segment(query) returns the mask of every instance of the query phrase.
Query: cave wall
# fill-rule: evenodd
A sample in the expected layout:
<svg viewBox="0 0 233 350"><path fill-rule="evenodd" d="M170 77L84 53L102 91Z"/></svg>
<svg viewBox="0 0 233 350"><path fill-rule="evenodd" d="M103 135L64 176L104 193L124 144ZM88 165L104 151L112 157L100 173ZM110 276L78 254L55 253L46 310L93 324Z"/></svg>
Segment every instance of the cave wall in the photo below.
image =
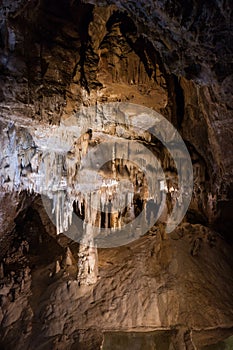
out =
<svg viewBox="0 0 233 350"><path fill-rule="evenodd" d="M150 233L150 237L122 250L100 251L99 261L100 271L95 287L78 288L77 277L78 248L62 235L56 238L56 231L46 215L39 200L27 193L18 194L1 191L1 258L5 257L1 296L1 333L2 345L10 349L25 346L30 349L42 343L42 349L74 348L95 349L101 345L103 330L141 330L144 324L151 329L183 326L196 331L207 328L230 328L232 324L232 266L231 249L222 238L206 226L214 228L230 240L232 220L232 111L231 10L230 1L154 1L60 1L50 0L12 1L2 0L0 11L0 113L2 140L8 140L13 123L30 128L50 127L77 115L81 106L93 106L108 102L132 102L152 108L161 113L179 130L190 152L194 170L194 190L187 221L191 222L174 233L170 242L156 227ZM67 264L67 245L72 249L72 265ZM23 324L24 335L17 346L15 339ZM1 169L7 169L6 157L1 157ZM25 240L29 242L29 253L24 251ZM40 246L39 253L45 251L42 259L36 248L36 244ZM51 244L51 251L46 252L46 245ZM38 227L43 227L42 240ZM34 241L28 238L29 233L33 235ZM127 307L134 300L133 308ZM35 290L42 285L44 290Z"/></svg>
<svg viewBox="0 0 233 350"><path fill-rule="evenodd" d="M231 83L231 42L230 23L231 9L228 1L207 3L203 4L192 0L184 6L180 3L164 1L146 3L142 1L110 2L106 11L105 2L100 2L95 6L93 1L85 5L75 1L61 1L58 6L54 1L4 2L1 11L2 15L1 28L1 75L2 117L11 111L13 115L21 115L51 123L56 123L76 112L81 104L94 104L94 102L127 101L145 105L161 112L179 128L184 139L192 145L205 161L207 169L212 178L210 192L220 200L230 200L232 171Z"/></svg>

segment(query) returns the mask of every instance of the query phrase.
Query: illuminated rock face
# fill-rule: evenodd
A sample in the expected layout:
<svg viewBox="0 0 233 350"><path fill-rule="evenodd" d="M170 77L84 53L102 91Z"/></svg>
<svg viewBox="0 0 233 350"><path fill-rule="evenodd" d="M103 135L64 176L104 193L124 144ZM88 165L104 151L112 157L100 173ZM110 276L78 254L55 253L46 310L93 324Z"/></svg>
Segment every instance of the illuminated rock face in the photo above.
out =
<svg viewBox="0 0 233 350"><path fill-rule="evenodd" d="M12 2L4 1L1 11L2 15L1 30L1 61L3 74L1 76L1 115L5 118L16 115L18 119L33 118L42 122L56 123L77 113L81 105L93 105L99 103L116 101L138 103L162 112L180 131L182 136L192 147L202 172L205 176L205 186L196 189L196 193L201 192L201 210L203 218L211 216L212 222L219 228L226 231L219 221L217 211L232 205L231 196L232 163L231 152L232 145L231 108L231 83L229 55L227 51L230 46L228 32L230 13L227 2L223 8L220 3L213 4L211 12L208 4L202 4L194 1L189 4L190 11L187 18L186 6L163 0L156 4L130 1L125 4L118 1L107 7L90 5L95 1L87 1L88 5L79 5L75 2L63 2L58 6L53 2L44 2L35 7L30 1L26 4L22 1ZM217 199L215 213L207 213L208 194ZM226 215L229 227L231 223L230 215ZM200 207L196 198L195 208ZM103 0L97 5L105 5ZM220 219L225 215L220 212Z"/></svg>
<svg viewBox="0 0 233 350"><path fill-rule="evenodd" d="M63 122L59 127L55 126L51 128L34 123L30 126L23 125L6 124L4 130L6 136L2 140L3 151L1 162L1 184L3 191L26 191L48 196L53 202L52 212L55 216L55 221L57 233L66 232L71 224L74 204L77 213L85 223L97 228L109 228L114 230L133 220L137 211L136 198L140 202L141 210L145 208L143 221L153 212L154 222L158 219L163 210L165 196L168 192L170 199L169 209L176 205L173 218L177 226L185 214L191 197L193 183L192 178L192 166L190 156L180 136L170 123L161 115L147 108L132 104L126 104L118 103L101 105L97 108L84 108L75 116ZM186 200L187 204L183 212L179 209ZM148 231L150 223L147 228L141 230L141 235ZM135 228L128 226L130 235ZM149 201L154 204L154 209L150 208ZM151 139L158 137L157 144ZM142 222L138 221L138 225L142 226ZM125 214L129 219L123 218ZM97 234L93 233L93 239ZM92 125L92 129L87 128Z"/></svg>
<svg viewBox="0 0 233 350"><path fill-rule="evenodd" d="M208 344L210 338L217 340L232 334L232 249L224 239L231 239L232 217L232 84L230 48L230 2L170 1L166 0L154 1L101 1L85 0L86 4L68 0L14 1L3 0L0 10L0 183L0 347L8 349L97 349L101 347L104 331L144 331L173 328L175 332L169 347L191 349ZM107 103L138 103L160 113L176 127L185 141L192 159L194 178L193 196L184 223L170 235L165 234L165 225L175 206L180 207L184 202L172 156L150 132L129 129L124 114L118 116L122 125L115 123L108 124L107 114L103 109ZM153 221L162 201L164 205L157 225L152 225L142 238L142 228L128 229L127 246L96 250L96 234L101 232L106 240L143 213L144 222ZM155 155L159 159L165 175L157 168L153 191L148 190L150 183L143 173L144 161L151 165ZM105 164L101 165L105 152L95 153L95 148L107 142L111 143ZM153 156L141 151L141 146L152 152ZM182 155L176 150L182 160L183 168L187 168ZM131 153L132 159L125 159L124 153ZM69 227L69 235L61 234ZM51 224L48 212L56 225Z"/></svg>
<svg viewBox="0 0 233 350"><path fill-rule="evenodd" d="M43 195L52 200L52 209L45 199L44 204L47 211L54 220L58 234L63 232L71 238L81 243L79 258L78 280L80 284L91 284L96 282L98 270L97 265L97 252L96 247L110 247L125 244L138 238L147 232L160 216L160 221L166 222L174 204L181 208L185 195L181 189L189 186L185 182L185 175L178 181L176 172L165 172L173 165L172 160L166 148L150 143L151 150L144 145L149 143L152 137L145 122L145 118L149 118L150 112L159 131L164 120L160 116L147 109L141 109L136 105L113 105L101 106L98 112L94 108L84 109L74 118L66 121L60 126L51 128L40 126L37 122L32 125L24 125L1 123L5 134L1 141L3 150L0 169L2 190L12 192L21 192L26 190L30 193ZM185 172L189 171L187 161L178 144L172 152L179 155L179 161ZM166 142L173 143L173 132L168 124L160 133ZM165 197L168 192L171 197L166 206ZM158 152L162 159L161 166L157 160ZM123 120L109 117L114 113ZM124 230L124 236L120 236L120 230ZM87 129L87 125L92 125L93 129Z"/></svg>

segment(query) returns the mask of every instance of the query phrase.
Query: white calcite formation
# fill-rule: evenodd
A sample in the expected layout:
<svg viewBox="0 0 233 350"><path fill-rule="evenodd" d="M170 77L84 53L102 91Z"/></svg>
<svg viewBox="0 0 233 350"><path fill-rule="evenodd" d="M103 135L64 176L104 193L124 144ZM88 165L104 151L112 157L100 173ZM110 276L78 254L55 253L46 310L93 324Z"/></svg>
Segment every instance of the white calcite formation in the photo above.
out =
<svg viewBox="0 0 233 350"><path fill-rule="evenodd" d="M120 245L132 239L132 234L136 238L145 233L155 219L154 209L150 209L150 202L158 208L158 215L165 207L165 193L170 192L174 198L174 204L181 208L183 200L187 193L183 193L185 186L184 177L179 184L167 181L160 163L155 154L143 144L151 141L151 134L147 131L151 126L151 116L146 114L134 107L124 110L115 105L106 105L93 108L83 108L77 115L63 122L60 126L18 125L14 123L1 122L2 134L1 142L0 175L1 187L3 191L20 191L25 190L43 195L52 200L52 207L45 198L44 204L48 213L56 225L57 233L68 232L73 225L75 229L67 234L81 243L85 247L80 250L80 260L82 265L79 275L83 272L89 274L88 283L96 279L95 257L96 253L95 249L96 245L108 246L108 241L100 240L113 232L117 232L126 226L127 240L111 241L109 245ZM158 131L162 136L164 142L168 144L173 141L175 131L163 127L163 121L158 113L151 112ZM141 215L136 221L135 205L136 196L141 204ZM169 157L163 155L163 165L169 166ZM178 149L174 151L179 157L182 152ZM132 227L132 221L137 222Z"/></svg>

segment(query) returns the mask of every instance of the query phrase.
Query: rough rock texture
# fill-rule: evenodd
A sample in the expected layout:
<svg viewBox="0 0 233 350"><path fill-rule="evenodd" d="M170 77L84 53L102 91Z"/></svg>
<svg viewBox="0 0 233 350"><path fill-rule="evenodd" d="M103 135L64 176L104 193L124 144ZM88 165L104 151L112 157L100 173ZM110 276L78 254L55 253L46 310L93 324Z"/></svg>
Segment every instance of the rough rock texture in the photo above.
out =
<svg viewBox="0 0 233 350"><path fill-rule="evenodd" d="M130 245L116 249L99 250L99 278L94 286L78 286L76 278L77 266L61 262L62 270L55 272L55 259L67 261L67 253L44 231L39 228L40 219L35 211L31 211L24 222L18 226L15 244L4 262L5 275L12 275L13 283L21 283L25 287L27 279L23 278L25 269L29 272L31 288L20 292L17 284L10 284L6 276L1 290L2 300L2 347L7 348L36 348L39 344L41 349L91 349L98 348L102 341L102 332L121 331L151 331L157 329L174 329L179 332L174 339L174 349L185 349L186 339L180 334L192 330L194 339L202 345L210 343L208 334L204 330L219 329L219 334L215 331L214 341L219 340L232 331L232 293L233 281L231 273L232 263L231 247L227 247L222 238L201 225L186 224L172 233L170 238L163 235L163 227L154 227L149 235ZM15 338L20 323L26 333L16 345ZM30 232L28 252L24 241L26 235L19 237L19 231ZM73 259L77 258L77 251L75 245L69 245L74 253ZM22 307L26 315L22 317ZM14 315L10 314L10 309L14 310ZM227 284L227 288L221 288Z"/></svg>
<svg viewBox="0 0 233 350"><path fill-rule="evenodd" d="M166 115L181 132L184 139L192 145L200 157L204 159L207 175L211 178L209 190L218 201L218 214L221 218L222 207L232 207L231 197L232 189L232 131L231 118L232 110L231 43L230 20L231 11L229 2L215 2L204 4L192 1L184 6L180 3L166 1L154 2L113 2L108 8L62 1L58 7L55 2L20 1L11 3L4 1L2 6L1 43L1 62L2 115L22 115L54 123L69 116L79 108L80 104L92 104L110 101L129 101L152 107Z"/></svg>
<svg viewBox="0 0 233 350"><path fill-rule="evenodd" d="M39 0L1 0L0 5L0 106L1 148L0 167L1 173L0 223L0 347L4 349L99 349L101 345L108 347L108 336L102 333L117 331L170 331L165 343L165 349L194 349L215 343L233 334L232 269L232 210L233 206L232 189L232 135L232 30L231 26L232 8L229 0L214 0L203 2L195 0L183 1L161 0L157 1L85 0ZM19 176L31 172L30 162L35 150L30 135L24 130L47 130L41 138L42 144L55 125L75 117L83 106L101 106L104 102L134 102L149 107L163 114L178 129L186 143L192 159L194 174L193 198L183 224L167 238L162 223L153 227L146 236L122 248L98 250L99 271L95 270L94 284L90 286L82 285L83 276L91 267L85 261L90 254L64 235L57 236L55 228L49 219L39 197L26 192L18 193L16 187L12 193L6 185L12 183L17 187ZM151 142L150 147L167 162L159 144ZM12 170L20 157L20 172L12 177ZM112 136L114 131L109 130L108 134ZM173 173L168 164L167 171ZM136 135L130 135L132 142Z"/></svg>
<svg viewBox="0 0 233 350"><path fill-rule="evenodd" d="M177 108L172 120L176 125L181 127L184 138L194 146L196 150L205 160L209 176L213 179L211 191L223 201L231 200L232 186L232 101L232 29L230 20L232 11L229 1L213 1L206 3L191 1L187 3L168 1L126 1L100 1L97 5L109 3L114 4L127 13L134 22L138 36L149 42L150 50L160 63L160 68L166 77L168 88L172 89L170 99L176 100ZM221 207L222 203L219 203L219 210Z"/></svg>
<svg viewBox="0 0 233 350"><path fill-rule="evenodd" d="M23 217L25 212L31 203L33 198L28 197L25 192L20 194L16 192L11 193L7 193L4 191L0 191L0 205L1 209L0 220L1 229L0 236L1 247L0 252L0 259L2 259L6 254L10 244L11 244L14 237L14 231L16 223L17 218L19 214Z"/></svg>

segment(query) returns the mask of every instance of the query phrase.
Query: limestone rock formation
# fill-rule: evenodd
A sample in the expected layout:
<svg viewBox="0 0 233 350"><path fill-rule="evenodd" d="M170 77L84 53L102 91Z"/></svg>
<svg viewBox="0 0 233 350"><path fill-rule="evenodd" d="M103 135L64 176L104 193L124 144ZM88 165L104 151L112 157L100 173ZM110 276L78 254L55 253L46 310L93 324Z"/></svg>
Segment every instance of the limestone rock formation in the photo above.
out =
<svg viewBox="0 0 233 350"><path fill-rule="evenodd" d="M169 0L97 0L2 0L0 8L0 230L0 349L72 349L88 350L105 349L168 349L225 349L232 344L233 325L232 274L233 145L232 100L232 7L229 0L189 1ZM170 234L166 233L167 221L175 207L180 208L188 197L184 181L180 183L179 170L188 169L184 155L160 119L160 114L178 130L190 154L193 172L192 198L182 223ZM139 108L151 108L144 115L144 122L151 112L158 122L153 130L138 122L136 131L131 128L133 119L137 121ZM158 130L162 130L180 161L178 169L171 153L160 141ZM130 103L138 105L138 109L128 114L124 108L115 108ZM127 229L121 246L116 232L126 225ZM140 225L130 226L142 214ZM192 172L186 171L185 180L190 180ZM108 152L100 146L111 143ZM103 245L112 236L111 246ZM145 173L153 179L152 186ZM149 229L142 233L143 224ZM159 159L155 167L153 158Z"/></svg>
<svg viewBox="0 0 233 350"><path fill-rule="evenodd" d="M55 274L59 273L60 271L61 270L59 261L57 259L55 267Z"/></svg>

